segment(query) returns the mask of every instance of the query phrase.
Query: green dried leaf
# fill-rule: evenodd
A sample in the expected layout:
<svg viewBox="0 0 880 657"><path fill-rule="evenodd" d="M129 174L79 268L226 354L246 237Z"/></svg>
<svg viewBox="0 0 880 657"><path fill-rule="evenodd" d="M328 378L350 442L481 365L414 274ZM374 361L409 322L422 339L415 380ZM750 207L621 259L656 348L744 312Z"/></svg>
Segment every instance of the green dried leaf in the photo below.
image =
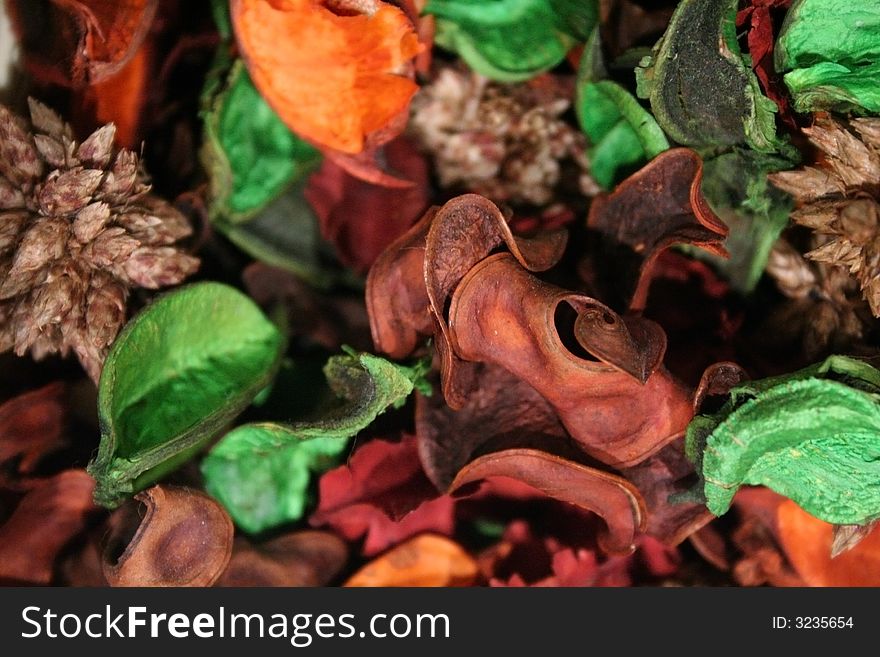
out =
<svg viewBox="0 0 880 657"><path fill-rule="evenodd" d="M880 113L880 4L874 0L795 0L787 14L775 48L775 66L780 73L787 71L784 80L792 94L794 109L803 112L830 110L852 112L859 114Z"/></svg>
<svg viewBox="0 0 880 657"><path fill-rule="evenodd" d="M159 298L130 321L117 338L105 362L99 385L98 408L102 436L97 456L87 470L96 480L95 501L112 508L130 495L146 487L186 460L213 438L270 383L283 349L283 338L276 328L247 296L224 284L205 282L181 288Z"/></svg>
<svg viewBox="0 0 880 657"><path fill-rule="evenodd" d="M759 153L749 150L736 149L705 161L702 189L711 207L731 229L725 245L730 255L728 259L719 258L699 249L686 249L694 256L710 261L729 281L733 288L743 293L750 293L762 276L773 245L788 222L793 205L790 197L770 185L767 178L768 173L792 168L795 163L785 157Z"/></svg>
<svg viewBox="0 0 880 657"><path fill-rule="evenodd" d="M330 358L324 370L328 383L343 404L317 419L288 425L272 423L249 424L238 427L221 439L202 462L207 490L224 505L238 526L252 534L300 518L308 504L308 489L312 473L323 472L337 464L338 456L347 449L349 439L366 427L389 406L401 404L424 377L425 366L405 367L366 353L351 354Z"/></svg>
<svg viewBox="0 0 880 657"><path fill-rule="evenodd" d="M655 46L652 56L644 59L636 71L640 97L649 98L654 115L665 132L678 143L698 148L728 147L746 145L760 152L773 152L785 147L775 134L775 104L761 94L757 79L750 67L750 61L741 54L736 38L735 23L738 0L683 0L678 6L663 37Z"/></svg>
<svg viewBox="0 0 880 657"><path fill-rule="evenodd" d="M302 178L320 163L321 155L315 148L292 133L263 99L254 86L243 63L239 60L233 63L223 84L216 79L224 68L222 53L214 74L206 85L203 97L204 144L201 156L210 177L210 210L212 218L236 223L246 221L277 197L293 182Z"/></svg>
<svg viewBox="0 0 880 657"><path fill-rule="evenodd" d="M521 81L552 68L561 62L570 48L580 40L585 40L596 23L598 16L597 4L595 0L478 0L430 0L424 11L437 17L435 40L438 44L459 54L473 70L492 79L507 82Z"/></svg>
<svg viewBox="0 0 880 657"><path fill-rule="evenodd" d="M234 223L218 220L214 225L238 247L257 260L293 273L317 288L328 288L347 275L335 263L335 256L321 236L318 221L303 194L306 180L301 180L268 205L253 218L245 223Z"/></svg>
<svg viewBox="0 0 880 657"><path fill-rule="evenodd" d="M668 140L655 120L626 89L614 82L606 81L578 83L576 111L581 125L592 145L588 152L592 177L604 188L608 189L639 166L670 147Z"/></svg>
<svg viewBox="0 0 880 657"><path fill-rule="evenodd" d="M737 489L744 484L764 485L790 498L809 513L830 523L864 525L880 515L880 372L864 363L841 356L834 356L821 363L789 375L745 383L731 389L729 402L714 416L699 416L689 425L686 444L688 455L702 474L707 507L717 516L726 512Z"/></svg>

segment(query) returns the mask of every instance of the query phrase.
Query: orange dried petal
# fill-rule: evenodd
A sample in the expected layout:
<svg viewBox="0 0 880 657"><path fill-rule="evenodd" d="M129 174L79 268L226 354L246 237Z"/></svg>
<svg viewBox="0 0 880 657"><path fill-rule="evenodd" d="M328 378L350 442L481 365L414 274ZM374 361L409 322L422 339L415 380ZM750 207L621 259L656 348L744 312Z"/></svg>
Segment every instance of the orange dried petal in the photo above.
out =
<svg viewBox="0 0 880 657"><path fill-rule="evenodd" d="M291 130L310 141L348 153L361 153L369 135L385 128L406 112L417 86L411 78L411 60L423 49L411 23L402 10L382 2L373 14L338 15L316 0L232 0L232 13L237 39L255 85Z"/></svg>
<svg viewBox="0 0 880 657"><path fill-rule="evenodd" d="M880 532L876 529L853 548L832 559L831 552L833 526L808 514L791 500L786 500L778 506L777 515L781 543L789 560L806 583L811 586L849 587L854 586L880 586Z"/></svg>

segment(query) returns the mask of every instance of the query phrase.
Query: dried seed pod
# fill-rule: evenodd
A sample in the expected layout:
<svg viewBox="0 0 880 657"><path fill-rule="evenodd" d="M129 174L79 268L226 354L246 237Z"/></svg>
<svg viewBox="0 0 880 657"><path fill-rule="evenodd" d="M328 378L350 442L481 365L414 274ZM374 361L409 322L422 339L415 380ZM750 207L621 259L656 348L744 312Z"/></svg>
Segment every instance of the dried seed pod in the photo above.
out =
<svg viewBox="0 0 880 657"><path fill-rule="evenodd" d="M236 540L232 558L218 585L227 587L264 586L304 587L326 585L336 577L347 562L348 554L347 544L334 534L326 531L306 530L286 534L260 544L253 544L242 538Z"/></svg>
<svg viewBox="0 0 880 657"><path fill-rule="evenodd" d="M200 491L183 487L157 485L136 495L135 500L140 503L127 505L115 513L111 520L111 534L104 553L103 564L104 575L112 586L182 586L203 587L213 585L225 570L230 560L233 540L233 525L225 510L214 500Z"/></svg>

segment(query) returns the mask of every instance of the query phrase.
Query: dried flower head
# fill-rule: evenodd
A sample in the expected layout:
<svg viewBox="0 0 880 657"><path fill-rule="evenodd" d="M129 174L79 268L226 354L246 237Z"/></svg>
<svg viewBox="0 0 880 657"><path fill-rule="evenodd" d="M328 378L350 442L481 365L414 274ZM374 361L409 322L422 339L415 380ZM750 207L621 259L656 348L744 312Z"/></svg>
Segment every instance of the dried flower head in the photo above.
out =
<svg viewBox="0 0 880 657"><path fill-rule="evenodd" d="M795 222L813 229L819 236L827 236L828 240L806 255L812 260L847 268L858 280L864 297L868 302L874 315L880 317L880 119L856 119L851 122L852 131L846 126L828 118L803 131L824 156L817 166L794 171L771 174L770 179L776 186L793 195L799 206L791 216Z"/></svg>
<svg viewBox="0 0 880 657"><path fill-rule="evenodd" d="M586 144L583 135L561 118L570 106L570 100L558 82L548 77L521 84L503 84L489 81L479 75L448 67L440 70L433 83L423 88L413 100L411 130L433 157L442 187L461 185L496 202L511 201L545 205L553 199L554 191L562 176L563 163L568 162L580 171L582 191L592 196L598 189L586 172L588 167L584 154Z"/></svg>
<svg viewBox="0 0 880 657"><path fill-rule="evenodd" d="M12 349L20 356L29 351L37 360L56 351L64 355L73 350L91 377L97 381L107 351L125 320L127 295L132 287L157 288L178 283L198 269L198 260L180 251L174 244L192 232L186 218L167 202L149 193L136 153L113 149L115 127L109 123L78 144L70 127L51 109L30 99L30 123L0 104L0 353Z"/></svg>

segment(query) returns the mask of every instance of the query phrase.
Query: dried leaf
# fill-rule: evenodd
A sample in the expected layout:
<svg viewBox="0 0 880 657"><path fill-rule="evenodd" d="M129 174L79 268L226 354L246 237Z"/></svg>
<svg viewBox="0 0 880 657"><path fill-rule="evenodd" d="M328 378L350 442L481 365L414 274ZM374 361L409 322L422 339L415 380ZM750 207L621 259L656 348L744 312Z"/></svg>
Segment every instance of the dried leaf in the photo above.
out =
<svg viewBox="0 0 880 657"><path fill-rule="evenodd" d="M713 519L713 514L701 503L680 501L674 498L690 490L694 472L693 466L685 457L682 440L668 445L658 453L634 467L623 470L622 475L633 484L645 500L647 521L645 533L670 546L676 546Z"/></svg>
<svg viewBox="0 0 880 657"><path fill-rule="evenodd" d="M552 453L567 454L570 441L555 411L548 401L529 385L500 366L481 365L477 371L474 390L462 408L453 411L439 395L417 396L415 418L420 459L427 475L439 490L448 489L456 475L470 460L487 451L497 451L503 449L533 447Z"/></svg>
<svg viewBox="0 0 880 657"><path fill-rule="evenodd" d="M492 477L503 477L515 479L553 498L576 505L599 515L607 525L607 531L599 535L599 545L610 554L629 554L634 550L636 533L644 529L646 520L644 502L636 489L623 478L533 449L511 449L485 455L472 461L460 471L450 486L450 491L455 491L467 484Z"/></svg>
<svg viewBox="0 0 880 657"><path fill-rule="evenodd" d="M510 82L523 80L550 69L560 63L579 38L586 38L599 17L596 1L576 2L569 0L504 0L488 3L471 0L430 0L423 11L437 18L435 40L439 45L455 51L477 72L491 79Z"/></svg>
<svg viewBox="0 0 880 657"><path fill-rule="evenodd" d="M668 140L655 120L624 87L610 80L595 80L591 72L589 59L591 54L588 47L585 52L579 68L575 107L580 125L589 138L592 145L588 152L591 176L604 188L608 189L631 169L653 158L670 147Z"/></svg>
<svg viewBox="0 0 880 657"><path fill-rule="evenodd" d="M220 89L215 89L220 83L209 80L202 100L205 141L201 155L205 167L210 174L210 212L216 218L238 223L251 218L281 194L290 183L303 177L319 163L320 155L316 149L292 133L257 92L241 60L235 62L227 73Z"/></svg>
<svg viewBox="0 0 880 657"><path fill-rule="evenodd" d="M711 209L701 191L702 171L702 159L690 149L676 148L660 154L647 165L625 180L610 194L597 197L591 205L587 225L631 249L634 258L639 261L637 274L629 273L625 277L627 288L625 292L631 310L641 310L646 303L652 268L659 254L665 249L677 243L693 244L711 253L722 256L727 254L720 242L728 235L728 229Z"/></svg>
<svg viewBox="0 0 880 657"><path fill-rule="evenodd" d="M667 134L678 143L697 148L709 148L746 145L759 152L773 152L785 147L776 135L775 121L776 105L762 94L756 77L744 60L737 43L734 23L738 0L683 0L678 6L663 37L655 46L652 55L643 59L636 71L640 97L649 98L655 118Z"/></svg>
<svg viewBox="0 0 880 657"><path fill-rule="evenodd" d="M111 586L142 587L173 586L207 587L217 581L229 564L233 541L233 528L231 520L218 503L200 491L176 486L155 486L137 494L134 502L116 512L111 520L111 530L103 560L104 574Z"/></svg>
<svg viewBox="0 0 880 657"><path fill-rule="evenodd" d="M876 83L880 70L880 8L871 0L794 0L787 14L778 39L775 56L776 69L785 73L785 83L792 95L794 107L799 112L826 110L872 114L880 113L880 95Z"/></svg>
<svg viewBox="0 0 880 657"><path fill-rule="evenodd" d="M796 161L785 157L763 154L754 151L737 149L706 160L701 188L709 204L729 228L729 235L724 244L730 258L722 258L693 248L692 255L707 260L729 280L734 289L749 294L758 283L768 260L770 251L782 231L787 225L792 206L791 201L769 184L768 174L790 168Z"/></svg>
<svg viewBox="0 0 880 657"><path fill-rule="evenodd" d="M361 273L365 273L389 244L405 233L424 212L429 204L428 166L425 160L405 138L400 137L385 145L383 152L387 164L391 169L402 172L414 183L406 189L397 189L369 183L353 176L331 160L325 160L320 170L310 177L304 192L306 198L318 217L323 237L334 245L341 262Z"/></svg>
<svg viewBox="0 0 880 657"><path fill-rule="evenodd" d="M102 437L97 456L88 469L98 481L94 498L102 505L114 507L127 496L147 486L190 457L214 437L271 381L284 344L280 333L251 300L237 290L221 284L207 282L184 287L160 298L134 318L120 334L109 354L100 381L98 402Z"/></svg>
<svg viewBox="0 0 880 657"><path fill-rule="evenodd" d="M478 570L476 562L456 543L447 538L424 533L407 541L367 564L348 579L343 586L350 587L437 587L468 586L473 584L477 578Z"/></svg>
<svg viewBox="0 0 880 657"><path fill-rule="evenodd" d="M837 356L816 365L785 376L740 384L729 391L731 398L717 414L697 417L688 429L688 450L705 480L704 490L709 509L718 516L726 512L737 489L744 484L763 484L792 499L816 517L838 524L864 524L880 516L879 463L875 438L880 427L880 405L876 399L880 389L880 371L853 359Z"/></svg>
<svg viewBox="0 0 880 657"><path fill-rule="evenodd" d="M102 81L119 72L134 55L147 34L159 4L159 0L129 0L122 2L103 0L69 0L61 2L50 0L14 0L7 4L18 33L26 66L36 78L45 82L82 86Z"/></svg>
<svg viewBox="0 0 880 657"><path fill-rule="evenodd" d="M420 367L407 368L366 353L332 357L324 368L331 389L340 399L340 406L315 419L288 425L272 423L252 423L239 426L224 436L212 449L203 461L201 467L207 490L224 504L238 526L251 534L300 518L305 510L311 473L323 472L336 465L337 459L348 447L347 440L367 426L389 406L401 404L421 376Z"/></svg>
<svg viewBox="0 0 880 657"><path fill-rule="evenodd" d="M415 439L407 436L399 444L374 439L356 451L347 464L324 474L319 481L320 504L309 520L313 526L329 525L349 542L364 538L362 553L368 556L374 555L415 535L425 532L450 535L454 529L453 501L448 495L439 495L437 490L427 478L421 467Z"/></svg>
<svg viewBox="0 0 880 657"><path fill-rule="evenodd" d="M93 480L83 470L67 470L47 480L32 490L21 500L13 513L0 528L0 580L6 579L22 583L46 585L51 583L56 559L63 548L85 528L89 514L95 510L92 501Z"/></svg>
<svg viewBox="0 0 880 657"><path fill-rule="evenodd" d="M786 11L792 0L750 0L749 4L738 12L736 18L736 27L741 28L748 22L749 27L747 38L748 48L753 70L761 85L762 90L777 106L785 122L794 128L794 122L789 105L789 98L782 87L781 77L777 75L773 65L774 35L774 18L776 14Z"/></svg>
<svg viewBox="0 0 880 657"><path fill-rule="evenodd" d="M254 217L243 223L217 221L214 225L231 241L243 251L260 262L284 270L302 278L316 288L327 289L342 278L338 268L334 268L328 247L321 238L317 219L303 195L304 179L293 185L284 193L265 207Z"/></svg>
<svg viewBox="0 0 880 657"><path fill-rule="evenodd" d="M412 58L420 52L421 46L411 24L402 11L385 2L370 2L361 12L357 3L351 3L341 10L308 0L285 0L278 2L263 0L233 0L231 8L236 37L254 84L290 129L309 141L347 153L360 153L367 144L383 143L400 132L412 96L418 88L412 80Z"/></svg>
<svg viewBox="0 0 880 657"><path fill-rule="evenodd" d="M63 433L68 417L68 390L66 385L60 382L55 382L41 388L20 395L0 405L0 465L4 465L18 457L17 472L29 475L44 456L62 447L65 441Z"/></svg>

